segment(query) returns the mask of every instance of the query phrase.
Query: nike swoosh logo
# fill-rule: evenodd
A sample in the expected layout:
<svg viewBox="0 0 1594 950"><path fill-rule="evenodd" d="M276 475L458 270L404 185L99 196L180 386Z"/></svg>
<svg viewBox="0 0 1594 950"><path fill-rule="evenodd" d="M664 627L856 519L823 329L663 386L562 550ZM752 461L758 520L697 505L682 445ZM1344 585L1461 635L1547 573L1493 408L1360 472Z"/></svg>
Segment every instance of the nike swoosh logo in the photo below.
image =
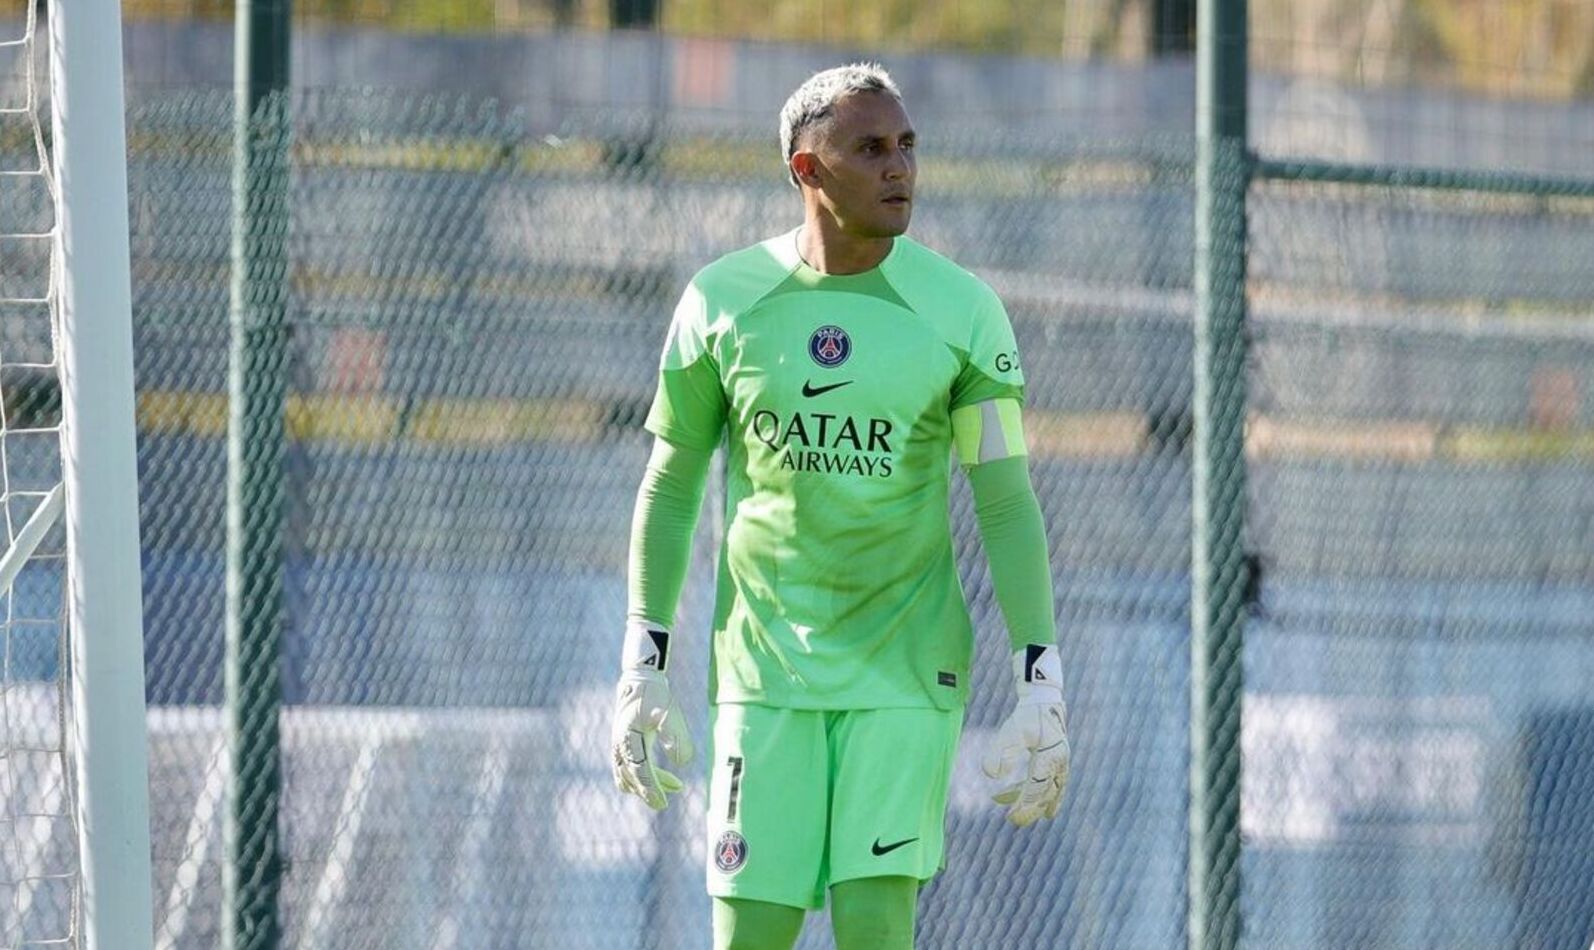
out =
<svg viewBox="0 0 1594 950"><path fill-rule="evenodd" d="M816 387L806 381L801 390L804 397L814 397L850 384L855 380L848 380L833 384Z"/></svg>
<svg viewBox="0 0 1594 950"><path fill-rule="evenodd" d="M920 839L913 837L882 846L878 837L873 844L871 850L875 856L881 856Z"/></svg>

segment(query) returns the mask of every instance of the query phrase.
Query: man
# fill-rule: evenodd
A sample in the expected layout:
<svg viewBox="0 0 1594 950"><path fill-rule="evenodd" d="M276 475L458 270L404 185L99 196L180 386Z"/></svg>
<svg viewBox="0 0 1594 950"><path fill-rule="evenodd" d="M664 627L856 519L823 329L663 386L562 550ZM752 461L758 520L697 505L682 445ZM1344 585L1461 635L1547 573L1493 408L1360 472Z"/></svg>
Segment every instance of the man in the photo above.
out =
<svg viewBox="0 0 1594 950"><path fill-rule="evenodd" d="M690 760L692 743L668 684L673 622L712 453L723 442L727 453L726 525L712 635L708 881L718 950L788 950L808 909L822 907L828 890L838 950L911 948L917 891L942 865L944 810L969 682L973 632L954 564L948 513L949 457L955 452L969 479L998 601L1009 629L1018 703L983 758L986 772L1009 783L996 797L1017 826L1056 815L1070 764L1045 534L1029 475L1020 412L1024 381L1010 324L997 296L977 278L907 237L916 172L915 135L894 82L878 65L855 65L817 73L796 90L781 112L781 139L790 178L803 195L804 221L799 229L720 259L694 276L674 314L647 428L656 438L634 512L627 625L612 742L616 784L659 809L683 784L654 759L653 737L677 766Z"/></svg>

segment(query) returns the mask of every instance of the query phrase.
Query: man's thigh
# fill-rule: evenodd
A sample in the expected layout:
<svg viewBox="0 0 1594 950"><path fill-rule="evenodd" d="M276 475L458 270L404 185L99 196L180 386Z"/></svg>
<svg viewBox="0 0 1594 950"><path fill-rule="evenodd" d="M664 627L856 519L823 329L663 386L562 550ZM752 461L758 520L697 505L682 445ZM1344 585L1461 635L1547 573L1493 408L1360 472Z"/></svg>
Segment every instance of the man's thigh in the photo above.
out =
<svg viewBox="0 0 1594 950"><path fill-rule="evenodd" d="M923 882L934 876L943 864L945 815L949 785L962 723L962 710L914 709L853 710L831 715L829 736L833 770L828 863L828 883L875 877L904 876Z"/></svg>
<svg viewBox="0 0 1594 950"><path fill-rule="evenodd" d="M826 883L825 848L829 779L824 713L744 704L721 704L711 708L712 731L709 799L706 823L708 893L715 897L761 901L801 908L823 907Z"/></svg>

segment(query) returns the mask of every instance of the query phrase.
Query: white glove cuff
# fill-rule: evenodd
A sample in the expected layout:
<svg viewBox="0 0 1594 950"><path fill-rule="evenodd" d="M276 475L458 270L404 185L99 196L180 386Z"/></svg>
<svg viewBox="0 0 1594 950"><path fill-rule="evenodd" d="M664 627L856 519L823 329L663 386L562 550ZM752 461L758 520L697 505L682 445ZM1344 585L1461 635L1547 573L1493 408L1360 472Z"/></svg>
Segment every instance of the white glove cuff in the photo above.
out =
<svg viewBox="0 0 1594 950"><path fill-rule="evenodd" d="M665 673L670 659L670 631L661 625L634 620L629 620L626 625L621 664L622 671L627 672L635 671Z"/></svg>
<svg viewBox="0 0 1594 950"><path fill-rule="evenodd" d="M1060 659L1057 647L1053 644L1027 644L1013 653L1012 660L1017 697L1019 705L1062 703L1062 681Z"/></svg>

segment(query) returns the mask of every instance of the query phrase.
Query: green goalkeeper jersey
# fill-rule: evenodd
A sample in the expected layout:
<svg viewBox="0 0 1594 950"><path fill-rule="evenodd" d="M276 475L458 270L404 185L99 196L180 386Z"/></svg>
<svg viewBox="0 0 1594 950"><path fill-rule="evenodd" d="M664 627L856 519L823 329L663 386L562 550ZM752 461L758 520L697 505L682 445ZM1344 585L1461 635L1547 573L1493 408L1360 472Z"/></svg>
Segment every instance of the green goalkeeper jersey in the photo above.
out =
<svg viewBox="0 0 1594 950"><path fill-rule="evenodd" d="M710 700L815 709L959 706L967 697L973 631L954 562L948 499L953 409L999 398L1022 400L1023 380L1011 325L995 292L967 271L907 237L898 237L879 267L854 275L822 275L800 260L795 231L721 258L694 276L673 316L647 430L673 443L703 449L727 445L726 520L712 633Z"/></svg>

